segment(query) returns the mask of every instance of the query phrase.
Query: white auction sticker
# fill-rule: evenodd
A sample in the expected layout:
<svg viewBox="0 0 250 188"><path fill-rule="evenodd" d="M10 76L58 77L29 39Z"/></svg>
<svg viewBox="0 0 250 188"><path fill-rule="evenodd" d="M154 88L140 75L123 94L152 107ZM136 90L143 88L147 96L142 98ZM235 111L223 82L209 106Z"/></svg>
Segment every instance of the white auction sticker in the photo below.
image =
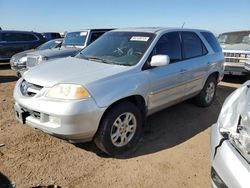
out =
<svg viewBox="0 0 250 188"><path fill-rule="evenodd" d="M87 32L80 32L80 36L86 36L87 34Z"/></svg>
<svg viewBox="0 0 250 188"><path fill-rule="evenodd" d="M149 37L138 36L135 36L131 37L130 41L140 41L147 42L149 38Z"/></svg>

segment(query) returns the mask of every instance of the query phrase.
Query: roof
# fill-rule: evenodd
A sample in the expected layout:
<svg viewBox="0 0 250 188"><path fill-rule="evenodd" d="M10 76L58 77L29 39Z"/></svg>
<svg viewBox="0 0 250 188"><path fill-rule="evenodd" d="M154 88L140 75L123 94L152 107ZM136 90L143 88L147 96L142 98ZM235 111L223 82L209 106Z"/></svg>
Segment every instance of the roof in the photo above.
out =
<svg viewBox="0 0 250 188"><path fill-rule="evenodd" d="M243 32L249 33L250 31L250 30L243 30L241 31L233 31L221 33L220 35L223 34L236 33L245 33Z"/></svg>
<svg viewBox="0 0 250 188"><path fill-rule="evenodd" d="M114 28L99 28L95 29L96 28L92 29L81 29L73 31L67 31L70 32L75 32L88 31L107 31L114 30Z"/></svg>
<svg viewBox="0 0 250 188"><path fill-rule="evenodd" d="M193 29L182 28L166 27L133 27L135 28L131 27L133 28L124 28L113 30L116 31L124 31L139 32L153 33L157 33L162 31L166 31L169 30L169 31L173 30L182 31L180 30L187 31L205 31L207 30Z"/></svg>
<svg viewBox="0 0 250 188"><path fill-rule="evenodd" d="M0 30L0 32L4 33L2 32L15 33L13 32L18 33L37 33L39 32L30 31L26 31L12 30Z"/></svg>

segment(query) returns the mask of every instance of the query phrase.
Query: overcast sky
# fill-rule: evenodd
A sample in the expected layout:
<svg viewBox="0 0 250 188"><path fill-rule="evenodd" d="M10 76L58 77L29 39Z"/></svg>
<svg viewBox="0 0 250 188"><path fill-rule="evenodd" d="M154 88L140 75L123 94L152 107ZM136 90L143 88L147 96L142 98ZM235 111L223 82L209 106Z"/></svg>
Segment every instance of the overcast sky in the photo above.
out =
<svg viewBox="0 0 250 188"><path fill-rule="evenodd" d="M92 1L79 0L0 0L0 25L1 29L31 30L42 32L43 31L56 31L61 32L66 31L70 31L87 28L108 28L129 27L152 26L181 27L184 22L186 28L198 28L207 29L217 34L226 31L250 29L250 0L208 0L204 1L200 0L142 0L90 0Z"/></svg>

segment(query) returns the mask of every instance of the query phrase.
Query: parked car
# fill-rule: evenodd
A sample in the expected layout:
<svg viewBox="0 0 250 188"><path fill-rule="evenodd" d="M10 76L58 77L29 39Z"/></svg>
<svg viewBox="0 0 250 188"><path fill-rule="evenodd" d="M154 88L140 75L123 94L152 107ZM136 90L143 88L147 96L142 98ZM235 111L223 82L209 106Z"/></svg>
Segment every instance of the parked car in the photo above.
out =
<svg viewBox="0 0 250 188"><path fill-rule="evenodd" d="M62 38L60 34L61 33L51 32L45 32L43 33L42 34L42 35L45 39L47 41L54 39L57 39Z"/></svg>
<svg viewBox="0 0 250 188"><path fill-rule="evenodd" d="M56 136L72 142L80 142L94 139L98 147L105 152L112 155L120 154L126 151L136 144L147 116L172 105L193 97L199 106L206 107L210 105L215 97L217 83L223 78L223 65L224 59L222 51L213 34L205 30L162 28L140 28L120 29L108 32L83 50L77 56L59 59L52 62L45 63L31 69L17 83L14 91L15 109L17 119L30 126Z"/></svg>
<svg viewBox="0 0 250 188"><path fill-rule="evenodd" d="M42 35L38 33L34 32L20 31L15 31L1 30L0 33L0 60L10 60L11 57L15 54L19 52L24 51L29 49L33 49L46 42Z"/></svg>
<svg viewBox="0 0 250 188"><path fill-rule="evenodd" d="M99 37L106 32L112 30L110 29L92 29L88 30L84 30L72 32L68 32L65 37L62 44L61 48L45 50L41 51L36 51L28 54L27 57L27 68L30 68L39 64L43 62L49 61L57 58L61 58L70 56L74 56L78 53L84 48L94 41Z"/></svg>
<svg viewBox="0 0 250 188"><path fill-rule="evenodd" d="M250 120L250 107L249 103L250 99L250 81L248 81L239 88L232 93L225 101L222 107L217 123L212 126L211 135L211 179L213 187L238 187L236 188L245 187L250 187Z"/></svg>
<svg viewBox="0 0 250 188"><path fill-rule="evenodd" d="M12 69L16 71L17 71L17 76L19 77L27 70L26 65L27 57L27 53L33 52L39 50L52 49L60 47L63 41L63 39L53 39L55 40L51 40L41 45L34 49L32 49L17 53L18 54L13 55L11 59L10 60L10 64Z"/></svg>
<svg viewBox="0 0 250 188"><path fill-rule="evenodd" d="M249 72L250 67L249 65L245 65L246 61L250 60L250 31L234 31L236 32L231 32L223 33L219 35L218 40L220 43L224 53L225 59L225 65L224 63L225 69L225 74L234 75L250 75L250 70ZM247 66L247 69L244 67Z"/></svg>

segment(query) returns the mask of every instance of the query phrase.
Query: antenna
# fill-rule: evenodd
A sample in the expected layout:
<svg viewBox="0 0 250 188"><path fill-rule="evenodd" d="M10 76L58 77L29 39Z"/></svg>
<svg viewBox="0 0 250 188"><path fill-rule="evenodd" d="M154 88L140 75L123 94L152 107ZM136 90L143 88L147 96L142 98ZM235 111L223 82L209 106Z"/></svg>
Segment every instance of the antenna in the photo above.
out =
<svg viewBox="0 0 250 188"><path fill-rule="evenodd" d="M186 23L184 20L184 23L183 23L181 28L183 28Z"/></svg>

